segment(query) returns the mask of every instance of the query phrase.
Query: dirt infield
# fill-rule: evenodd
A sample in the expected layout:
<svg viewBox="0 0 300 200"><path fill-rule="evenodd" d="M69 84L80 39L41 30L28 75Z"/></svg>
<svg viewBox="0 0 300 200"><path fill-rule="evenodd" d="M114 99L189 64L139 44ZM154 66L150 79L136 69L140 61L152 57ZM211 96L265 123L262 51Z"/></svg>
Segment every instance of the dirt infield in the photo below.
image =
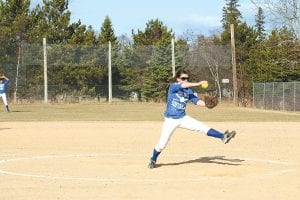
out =
<svg viewBox="0 0 300 200"><path fill-rule="evenodd" d="M218 199L267 200L299 200L300 194L300 122L207 122L208 125L223 131L228 128L236 130L238 134L230 143L225 145L216 139L208 137L202 134L181 129L176 131L168 145L159 158L157 168L150 170L146 167L154 145L159 138L162 122L132 121L117 121L75 122L1 122L0 131L0 200L28 200L61 199L66 200L103 199L197 199L214 200Z"/></svg>

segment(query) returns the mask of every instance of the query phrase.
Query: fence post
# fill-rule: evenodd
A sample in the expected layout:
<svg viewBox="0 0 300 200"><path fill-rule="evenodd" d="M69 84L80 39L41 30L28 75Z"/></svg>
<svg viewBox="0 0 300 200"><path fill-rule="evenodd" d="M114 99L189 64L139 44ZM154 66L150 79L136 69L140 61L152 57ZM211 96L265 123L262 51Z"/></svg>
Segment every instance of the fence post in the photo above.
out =
<svg viewBox="0 0 300 200"><path fill-rule="evenodd" d="M265 104L265 91L266 83L264 83L263 97L263 108L266 109Z"/></svg>
<svg viewBox="0 0 300 200"><path fill-rule="evenodd" d="M175 77L175 44L174 39L173 37L171 41L172 51L172 69L173 77Z"/></svg>
<svg viewBox="0 0 300 200"><path fill-rule="evenodd" d="M17 96L18 86L19 70L20 66L21 54L21 44L22 46L20 39L19 35L18 37L17 35L18 45L18 53L17 64L16 75L15 84L14 99L14 103L18 102L17 101Z"/></svg>
<svg viewBox="0 0 300 200"><path fill-rule="evenodd" d="M252 91L253 89L252 93L253 92L252 102L253 100L253 108L255 108L255 83L251 84L253 85Z"/></svg>
<svg viewBox="0 0 300 200"><path fill-rule="evenodd" d="M282 89L283 88L282 92L283 98L283 110L285 110L285 84L283 81L282 85L283 85Z"/></svg>
<svg viewBox="0 0 300 200"><path fill-rule="evenodd" d="M296 82L294 82L294 113L296 110Z"/></svg>
<svg viewBox="0 0 300 200"><path fill-rule="evenodd" d="M274 98L275 94L273 93L275 92L274 89L275 91L274 86L275 83L273 81L272 87L273 85L272 90L272 110L274 110Z"/></svg>
<svg viewBox="0 0 300 200"><path fill-rule="evenodd" d="M44 103L47 103L48 101L48 87L47 72L47 49L46 38L43 38L43 47L44 63Z"/></svg>
<svg viewBox="0 0 300 200"><path fill-rule="evenodd" d="M111 66L112 68L111 63L111 42L109 41L108 57L108 94L109 92L108 97L109 105L112 101L112 75Z"/></svg>

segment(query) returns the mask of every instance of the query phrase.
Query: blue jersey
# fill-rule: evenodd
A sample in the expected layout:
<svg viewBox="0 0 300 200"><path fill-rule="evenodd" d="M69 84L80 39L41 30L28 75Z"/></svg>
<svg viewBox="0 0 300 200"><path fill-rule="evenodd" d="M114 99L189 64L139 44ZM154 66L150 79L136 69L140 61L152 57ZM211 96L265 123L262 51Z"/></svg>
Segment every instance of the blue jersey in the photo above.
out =
<svg viewBox="0 0 300 200"><path fill-rule="evenodd" d="M181 87L181 83L172 83L169 88L168 92L167 101L167 105L166 110L164 116L169 118L178 119L183 117L186 115L186 111L185 113L187 103L190 101L196 105L198 100L198 98L190 88L183 88Z"/></svg>
<svg viewBox="0 0 300 200"><path fill-rule="evenodd" d="M0 84L0 94L4 94L6 91L6 86L9 82L9 80L5 80L1 83Z"/></svg>

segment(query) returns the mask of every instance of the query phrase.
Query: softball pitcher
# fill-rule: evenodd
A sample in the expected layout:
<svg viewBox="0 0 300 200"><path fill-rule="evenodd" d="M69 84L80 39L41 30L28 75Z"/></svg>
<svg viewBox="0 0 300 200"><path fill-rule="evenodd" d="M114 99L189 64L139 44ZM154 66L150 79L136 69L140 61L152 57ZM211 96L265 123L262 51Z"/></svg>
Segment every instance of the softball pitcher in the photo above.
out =
<svg viewBox="0 0 300 200"><path fill-rule="evenodd" d="M166 146L170 138L177 127L183 128L204 133L208 136L214 137L219 139L225 144L229 142L235 135L235 131L227 131L224 133L222 133L189 116L185 112L188 101L190 101L194 104L200 106L205 106L205 101L199 100L195 93L189 88L192 87L200 86L207 83L207 81L202 81L193 83L188 81L189 77L189 71L185 70L179 70L176 74L169 86L167 97L167 102L165 114L164 113L165 120L162 127L160 139L154 148L153 153L148 166L149 169L155 168L156 161L159 155Z"/></svg>
<svg viewBox="0 0 300 200"><path fill-rule="evenodd" d="M8 78L3 75L0 75L0 97L2 98L3 102L6 107L6 111L8 112L10 111L9 108L7 101L6 94L6 87L9 82L10 82Z"/></svg>

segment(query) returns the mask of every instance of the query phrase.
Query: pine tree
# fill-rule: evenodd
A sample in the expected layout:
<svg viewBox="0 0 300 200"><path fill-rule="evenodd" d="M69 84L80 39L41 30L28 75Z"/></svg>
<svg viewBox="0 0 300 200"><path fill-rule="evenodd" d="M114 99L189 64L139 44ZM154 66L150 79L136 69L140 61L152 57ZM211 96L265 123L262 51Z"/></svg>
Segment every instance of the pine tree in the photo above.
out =
<svg viewBox="0 0 300 200"><path fill-rule="evenodd" d="M99 46L101 53L97 56L99 56L99 62L102 67L107 67L108 65L108 46L109 42L111 43L112 63L112 67L116 69L114 70L118 70L114 67L117 67L118 59L119 44L116 36L115 35L112 23L109 17L107 16L106 16L102 24L99 36L98 35L97 43ZM113 80L116 81L116 78Z"/></svg>
<svg viewBox="0 0 300 200"><path fill-rule="evenodd" d="M42 42L42 38L47 38L47 43L50 44L67 43L69 39L70 35L69 29L71 12L68 10L68 6L69 0L43 0L43 4L41 7L39 4L32 10L30 23L31 35L30 40L33 42L38 42L36 41Z"/></svg>
<svg viewBox="0 0 300 200"><path fill-rule="evenodd" d="M93 26L88 26L88 28L85 32L85 39L83 44L86 45L95 45L96 43L96 37L95 32L92 27Z"/></svg>
<svg viewBox="0 0 300 200"><path fill-rule="evenodd" d="M176 41L175 48L175 62L177 70L181 67L185 67L188 66L188 59L187 61L188 55L189 47L186 40L182 38L180 38Z"/></svg>
<svg viewBox="0 0 300 200"><path fill-rule="evenodd" d="M20 78L21 62L22 42L26 39L27 35L28 18L29 12L30 0L13 0L7 1L0 1L0 63L2 63L0 70L0 73L4 73L14 83L9 86L14 88L14 100L17 101L17 95L19 76Z"/></svg>
<svg viewBox="0 0 300 200"><path fill-rule="evenodd" d="M142 98L147 101L151 101L160 102L165 100L166 94L166 90L168 82L171 76L170 75L170 67L168 66L152 66L154 67L150 67L145 70L144 79L144 83L142 89Z"/></svg>
<svg viewBox="0 0 300 200"><path fill-rule="evenodd" d="M81 23L80 19L78 22L73 23L69 26L70 38L68 42L70 44L84 44L85 38L86 26L81 24Z"/></svg>
<svg viewBox="0 0 300 200"><path fill-rule="evenodd" d="M235 28L236 27L241 24L241 21L242 17L241 13L238 9L238 8L240 5L238 4L239 0L226 0L226 6L222 8L223 13L222 20L221 19L223 29L222 38L223 43L228 43L226 42L230 41L230 25L233 24Z"/></svg>
<svg viewBox="0 0 300 200"><path fill-rule="evenodd" d="M108 83L108 51L108 47L109 41L111 44L111 48L112 70L112 83L114 87L114 89L118 89L120 81L119 62L118 56L119 52L119 44L116 36L115 35L111 19L107 16L106 16L102 24L99 36L98 35L97 43L99 46L98 61L104 72L103 77L101 84L103 85L105 91L104 92L106 96L107 101L108 99L108 93L106 90ZM117 95L115 92L115 96Z"/></svg>
<svg viewBox="0 0 300 200"><path fill-rule="evenodd" d="M135 34L133 30L132 35L134 42L134 44L138 46L139 45L148 45L165 44L169 44L173 36L174 38L174 33L173 35L172 30L168 30L168 27L163 24L163 22L158 19L154 19L156 20L150 20L146 23L146 27L144 31L138 30L139 31Z"/></svg>
<svg viewBox="0 0 300 200"><path fill-rule="evenodd" d="M258 39L260 42L264 40L266 35L264 26L265 20L264 22L265 18L264 13L263 14L263 10L260 6L258 9L258 13L257 13L255 21L256 23L255 22L255 27L257 31L258 37Z"/></svg>
<svg viewBox="0 0 300 200"><path fill-rule="evenodd" d="M0 1L0 40L1 44L0 47L0 57L6 55L16 55L17 49L19 45L20 41L26 40L27 35L27 31L29 10L30 0L12 0L10 1ZM4 57L1 59L10 59ZM12 62L14 61L9 61Z"/></svg>
<svg viewBox="0 0 300 200"><path fill-rule="evenodd" d="M98 38L98 44L103 45L104 45L108 44L109 40L111 42L112 46L116 46L118 44L117 37L116 37L114 32L112 23L110 18L108 17L110 16L106 16L102 24L102 25L99 37Z"/></svg>
<svg viewBox="0 0 300 200"><path fill-rule="evenodd" d="M168 27L163 24L163 22L158 19L147 21L146 27L144 31L140 30L135 34L134 32L132 33L134 42L134 46L138 51L138 55L140 56L142 65L145 69L143 79L144 83L142 89L142 98L147 101L153 100L156 101L164 100L165 93L165 89L169 79L172 75L171 58L171 40L174 35L171 30L168 30ZM151 56L146 59L144 59L146 55Z"/></svg>

